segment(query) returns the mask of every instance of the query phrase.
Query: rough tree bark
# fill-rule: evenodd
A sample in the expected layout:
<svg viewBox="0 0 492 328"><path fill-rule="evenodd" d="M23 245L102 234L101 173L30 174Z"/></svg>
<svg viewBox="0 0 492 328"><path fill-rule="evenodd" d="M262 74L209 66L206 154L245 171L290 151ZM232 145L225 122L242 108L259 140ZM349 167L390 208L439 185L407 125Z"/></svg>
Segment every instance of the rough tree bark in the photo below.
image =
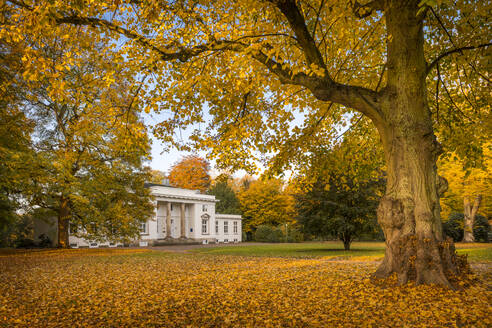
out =
<svg viewBox="0 0 492 328"><path fill-rule="evenodd" d="M474 221L475 223L475 218L481 203L482 196L478 195L475 200L473 207L468 197L464 197L464 234L462 242L475 242L473 231Z"/></svg>
<svg viewBox="0 0 492 328"><path fill-rule="evenodd" d="M386 250L384 259L374 276L383 278L396 273L401 284L413 279L417 284L435 284L449 286L449 276L459 273L453 243L449 240L444 240L440 215L439 194L445 191L445 182L437 174L436 161L442 149L433 132L431 114L427 103L426 88L426 64L423 48L424 42L422 18L417 16L418 1L386 1L385 13L388 35L387 85L383 93L382 111L383 115L380 123L376 123L384 146L387 166L387 188L378 208L378 220L384 232L386 240Z"/></svg>
<svg viewBox="0 0 492 328"><path fill-rule="evenodd" d="M58 248L69 248L69 221L70 215L69 200L62 196L60 199L58 215Z"/></svg>

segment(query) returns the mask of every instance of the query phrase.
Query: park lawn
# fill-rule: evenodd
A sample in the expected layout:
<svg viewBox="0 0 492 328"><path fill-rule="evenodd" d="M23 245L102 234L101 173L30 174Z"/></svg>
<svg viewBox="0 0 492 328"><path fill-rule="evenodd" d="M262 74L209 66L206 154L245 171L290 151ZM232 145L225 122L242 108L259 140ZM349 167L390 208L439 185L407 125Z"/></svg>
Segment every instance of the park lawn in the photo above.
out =
<svg viewBox="0 0 492 328"><path fill-rule="evenodd" d="M169 253L139 249L85 249L3 253L0 258L0 327L240 327L488 327L492 326L491 293L492 276L486 271L477 273L477 280L465 290L454 291L433 286L415 286L411 284L384 288L368 279L377 266L377 262L345 261L334 261L327 258L257 257L230 256L194 253Z"/></svg>
<svg viewBox="0 0 492 328"><path fill-rule="evenodd" d="M383 242L353 242L350 251L345 251L341 242L331 241L326 242L287 243L267 244L254 244L244 243L239 245L208 248L198 248L191 251L203 254L227 255L275 257L314 258L325 257L335 259L346 259L350 258L354 259L361 258L377 260L383 258L385 246ZM458 254L467 254L470 262L492 261L492 243L479 243L467 244L457 243L456 246Z"/></svg>

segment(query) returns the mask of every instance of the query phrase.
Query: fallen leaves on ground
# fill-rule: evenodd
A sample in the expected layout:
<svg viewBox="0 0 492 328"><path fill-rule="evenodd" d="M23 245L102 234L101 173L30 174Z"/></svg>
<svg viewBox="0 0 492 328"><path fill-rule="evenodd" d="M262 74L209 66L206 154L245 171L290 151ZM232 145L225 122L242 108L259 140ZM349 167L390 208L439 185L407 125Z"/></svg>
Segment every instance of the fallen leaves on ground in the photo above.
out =
<svg viewBox="0 0 492 328"><path fill-rule="evenodd" d="M254 258L248 257L183 254L168 254L135 250L71 250L67 251L32 252L0 256L0 326L41 327L77 326L132 327L138 326L193 327L393 327L490 327L492 314L490 284L492 280L489 271L480 273L476 284L463 291L453 291L437 287L408 285L394 288L380 288L368 279L378 264L373 262L336 262L325 259Z"/></svg>

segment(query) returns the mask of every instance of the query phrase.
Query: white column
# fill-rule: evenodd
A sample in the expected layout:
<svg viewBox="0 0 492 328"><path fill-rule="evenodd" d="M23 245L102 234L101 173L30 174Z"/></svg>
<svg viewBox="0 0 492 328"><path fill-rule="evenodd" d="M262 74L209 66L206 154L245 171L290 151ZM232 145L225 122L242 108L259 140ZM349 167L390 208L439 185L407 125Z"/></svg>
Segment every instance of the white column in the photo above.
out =
<svg viewBox="0 0 492 328"><path fill-rule="evenodd" d="M181 203L180 206L180 226L181 238L186 238L186 233L185 216L185 203Z"/></svg>
<svg viewBox="0 0 492 328"><path fill-rule="evenodd" d="M166 211L166 238L171 238L171 203L169 202L167 202Z"/></svg>

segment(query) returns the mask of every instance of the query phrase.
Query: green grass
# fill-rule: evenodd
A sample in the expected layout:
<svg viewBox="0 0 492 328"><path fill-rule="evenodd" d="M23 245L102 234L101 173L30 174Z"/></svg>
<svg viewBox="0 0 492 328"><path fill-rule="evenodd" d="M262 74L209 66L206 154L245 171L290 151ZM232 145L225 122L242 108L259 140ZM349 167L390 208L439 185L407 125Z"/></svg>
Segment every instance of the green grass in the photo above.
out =
<svg viewBox="0 0 492 328"><path fill-rule="evenodd" d="M466 245L460 246L464 248L458 248L457 250L458 254L466 254L468 255L468 259L472 262L491 262L492 260L492 248L491 244L485 244L486 247L482 248L466 248Z"/></svg>
<svg viewBox="0 0 492 328"><path fill-rule="evenodd" d="M307 243L286 243L272 244L250 245L247 243L237 246L228 246L209 248L204 248L194 249L193 252L220 255L258 256L265 257L284 257L307 258L330 257L339 257L343 258L348 257L371 256L384 256L384 243L370 242L354 242L351 246L351 250L346 252L343 248L343 244L339 242L309 242Z"/></svg>
<svg viewBox="0 0 492 328"><path fill-rule="evenodd" d="M338 259L358 257L370 257L376 259L384 255L385 244L381 242L353 242L350 251L345 251L341 242L329 241L331 242L286 243L272 244L256 244L248 245L248 242L238 246L226 246L210 248L202 248L191 250L195 253L221 255L253 256L268 257L283 257L306 258L332 257ZM468 254L469 260L473 262L492 261L492 244L457 244L458 254Z"/></svg>

